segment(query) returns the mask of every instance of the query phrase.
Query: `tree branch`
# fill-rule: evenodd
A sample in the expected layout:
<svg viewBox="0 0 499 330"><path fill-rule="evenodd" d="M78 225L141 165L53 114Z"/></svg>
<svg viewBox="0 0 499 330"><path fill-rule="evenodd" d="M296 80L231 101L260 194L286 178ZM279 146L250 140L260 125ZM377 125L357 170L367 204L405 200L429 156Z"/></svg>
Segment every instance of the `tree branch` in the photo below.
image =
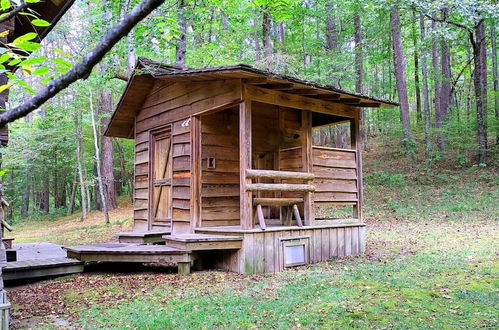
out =
<svg viewBox="0 0 499 330"><path fill-rule="evenodd" d="M25 116L36 109L70 85L78 80L87 78L96 64L98 64L119 40L128 34L134 26L160 5L162 4L164 0L144 0L122 19L118 24L108 31L98 44L78 63L69 71L56 79L52 80L49 84L30 99L22 104L10 110L4 112L0 114L0 128L8 123Z"/></svg>
<svg viewBox="0 0 499 330"><path fill-rule="evenodd" d="M477 46L477 44L474 38L473 30L470 28L460 23L459 23L445 19L440 19L427 14L425 14L425 16L434 21L442 23L447 23L466 30L468 33L469 38L470 42L471 43L474 50L476 50ZM482 20L477 24L479 25L481 21L484 21Z"/></svg>
<svg viewBox="0 0 499 330"><path fill-rule="evenodd" d="M451 95L454 93L456 85L464 71L471 63L474 59L474 56L471 56L465 66L463 66L463 67L460 71L453 83L452 86L450 93Z"/></svg>
<svg viewBox="0 0 499 330"><path fill-rule="evenodd" d="M465 29L468 31L472 31L470 28L460 23L454 22L455 21L450 21L446 19L442 19L431 16L432 15L425 14L426 17L436 22L445 23L447 23L455 26L461 28Z"/></svg>
<svg viewBox="0 0 499 330"><path fill-rule="evenodd" d="M29 5L30 4L23 1L21 4L10 11L9 11L7 15L1 18L0 19L0 24L5 22L9 20L19 13L20 12L28 8ZM3 14L2 12L1 14Z"/></svg>

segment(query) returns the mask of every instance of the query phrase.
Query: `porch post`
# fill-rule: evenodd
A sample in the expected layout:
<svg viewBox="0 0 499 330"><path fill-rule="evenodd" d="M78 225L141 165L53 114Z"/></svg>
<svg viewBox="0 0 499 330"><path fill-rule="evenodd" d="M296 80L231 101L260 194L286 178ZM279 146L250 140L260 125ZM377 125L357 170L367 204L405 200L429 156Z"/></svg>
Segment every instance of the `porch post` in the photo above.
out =
<svg viewBox="0 0 499 330"><path fill-rule="evenodd" d="M201 144L201 123L200 118L192 115L191 120L191 184L191 233L195 233L195 228L202 226L200 214L201 214L200 206L201 206Z"/></svg>
<svg viewBox="0 0 499 330"><path fill-rule="evenodd" d="M239 104L239 140L240 162L240 220L242 229L251 229L252 227L253 212L252 203L252 193L246 190L246 185L251 182L246 176L246 169L251 169L252 138L251 129L252 125L251 124L251 101L245 100Z"/></svg>
<svg viewBox="0 0 499 330"><path fill-rule="evenodd" d="M311 111L302 110L302 121L303 143L302 148L303 170L305 172L313 172L312 163L312 123L311 119L312 113ZM313 192L305 192L304 197L304 224L307 226L311 225L315 219L313 207Z"/></svg>
<svg viewBox="0 0 499 330"><path fill-rule="evenodd" d="M353 209L353 216L362 222L363 220L362 212L363 196L362 168L362 145L360 139L360 128L361 122L358 116L350 120L351 134L351 145L356 151L356 161L357 183L357 203ZM360 111L359 107L357 110Z"/></svg>

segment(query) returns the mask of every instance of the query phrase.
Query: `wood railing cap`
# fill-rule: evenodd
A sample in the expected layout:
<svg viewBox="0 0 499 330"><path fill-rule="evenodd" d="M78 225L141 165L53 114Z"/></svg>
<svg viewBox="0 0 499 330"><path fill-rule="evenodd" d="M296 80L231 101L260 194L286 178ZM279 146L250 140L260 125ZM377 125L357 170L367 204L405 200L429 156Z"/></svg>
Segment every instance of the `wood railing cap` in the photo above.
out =
<svg viewBox="0 0 499 330"><path fill-rule="evenodd" d="M249 178L264 178L287 179L297 179L309 181L314 179L315 175L310 172L302 172L284 171L268 170L250 169L246 169L246 176Z"/></svg>

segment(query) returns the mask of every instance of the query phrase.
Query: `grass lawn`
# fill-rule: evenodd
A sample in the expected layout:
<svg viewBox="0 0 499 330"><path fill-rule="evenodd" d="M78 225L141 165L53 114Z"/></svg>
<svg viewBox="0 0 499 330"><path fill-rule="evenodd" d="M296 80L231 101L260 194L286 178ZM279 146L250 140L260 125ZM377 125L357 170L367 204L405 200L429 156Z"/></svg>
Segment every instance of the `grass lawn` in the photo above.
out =
<svg viewBox="0 0 499 330"><path fill-rule="evenodd" d="M463 168L446 166L446 170L413 166L407 159L396 155L370 153L366 163L365 215L368 226L367 249L365 256L344 258L274 274L249 276L217 271L196 272L188 276L180 276L161 268L137 271L92 272L8 289L8 293L13 305L13 326L20 328L63 328L72 326L85 329L242 328L453 328L496 328L499 323L499 227L499 194L497 168ZM48 240L59 243L78 243L109 239L112 232L129 229L131 209L125 207L113 212L111 226L104 226L97 212L84 224L68 218L41 224L27 223L16 227L18 241Z"/></svg>
<svg viewBox="0 0 499 330"><path fill-rule="evenodd" d="M371 222L368 238L368 253L362 257L352 257L283 272L275 275L244 276L230 273L212 271L195 273L189 276L181 276L164 272L116 273L90 273L9 289L9 296L14 306L15 326L45 325L48 329L62 321L87 329L104 328L114 329L131 328L148 329L171 328L285 328L311 327L334 328L356 327L367 328L467 328L496 327L498 323L499 289L497 254L498 246L496 239L499 233L495 222L435 222L423 224L411 222Z"/></svg>

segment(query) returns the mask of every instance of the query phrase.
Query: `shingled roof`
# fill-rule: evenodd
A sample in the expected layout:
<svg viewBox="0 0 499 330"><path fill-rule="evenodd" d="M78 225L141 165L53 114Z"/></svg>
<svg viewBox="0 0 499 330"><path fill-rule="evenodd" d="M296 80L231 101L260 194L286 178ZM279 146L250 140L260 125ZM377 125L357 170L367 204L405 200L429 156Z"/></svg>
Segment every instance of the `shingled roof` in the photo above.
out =
<svg viewBox="0 0 499 330"><path fill-rule="evenodd" d="M156 79L175 81L203 81L227 79L244 79L247 83L288 93L360 107L385 107L398 106L398 103L357 93L350 92L330 86L258 69L245 64L196 69L192 68L182 68L164 64L145 58L139 58L136 64L134 73L128 82L126 89L121 98L112 117L105 134L110 136L121 137L132 137L134 118L146 98ZM120 122L120 127L127 127L127 132L119 132L112 127L114 122ZM126 121L128 125L123 125Z"/></svg>

